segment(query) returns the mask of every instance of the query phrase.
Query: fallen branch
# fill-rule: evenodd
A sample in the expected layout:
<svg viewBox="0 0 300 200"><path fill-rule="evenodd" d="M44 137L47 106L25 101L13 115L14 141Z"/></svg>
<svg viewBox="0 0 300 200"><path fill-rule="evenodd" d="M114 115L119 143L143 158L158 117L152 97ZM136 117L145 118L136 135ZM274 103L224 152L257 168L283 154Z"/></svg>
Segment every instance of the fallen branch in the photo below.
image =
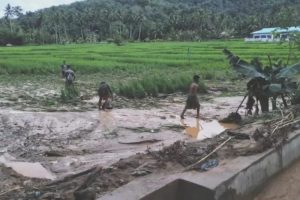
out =
<svg viewBox="0 0 300 200"><path fill-rule="evenodd" d="M276 131L278 127L283 126L281 125L291 122L295 121L294 120L293 112L292 114L291 112L285 116L282 115L282 119L280 121L274 122L275 123L271 124L271 128L276 128L272 131L272 135L275 131L275 129Z"/></svg>
<svg viewBox="0 0 300 200"><path fill-rule="evenodd" d="M74 192L75 192L86 189L88 186L92 184L97 177L97 176L103 169L101 167L97 167L90 173L89 173L83 182L79 187L76 188Z"/></svg>
<svg viewBox="0 0 300 200"><path fill-rule="evenodd" d="M197 165L201 163L211 156L213 154L219 150L220 149L232 139L232 137L229 137L229 138L217 147L211 152L203 158L198 161L195 163L191 165L190 165L184 169L184 171L188 171L191 170Z"/></svg>
<svg viewBox="0 0 300 200"><path fill-rule="evenodd" d="M271 128L276 128L274 127L280 126L287 123L292 122L295 120L293 119L289 120L281 121L271 125Z"/></svg>
<svg viewBox="0 0 300 200"><path fill-rule="evenodd" d="M15 188L14 188L5 192L0 193L0 196L2 196L8 193L12 192L16 190L22 189L22 187L17 187Z"/></svg>
<svg viewBox="0 0 300 200"><path fill-rule="evenodd" d="M279 125L275 127L271 133L271 135L273 135L277 129L278 129Z"/></svg>
<svg viewBox="0 0 300 200"><path fill-rule="evenodd" d="M300 119L286 124L285 124L278 128L279 129L281 129L287 126L292 125L296 123L300 122Z"/></svg>
<svg viewBox="0 0 300 200"><path fill-rule="evenodd" d="M276 125L272 125L271 128L276 129L280 127L285 124L289 123L294 122L294 119L290 120L284 121L281 123L276 123Z"/></svg>
<svg viewBox="0 0 300 200"><path fill-rule="evenodd" d="M122 144L137 144L150 143L154 143L162 141L163 140L155 139L146 139L144 140L138 141L126 142L122 142L120 141L117 143Z"/></svg>
<svg viewBox="0 0 300 200"><path fill-rule="evenodd" d="M62 183L69 182L67 181L73 180L79 177L84 176L85 176L90 173L94 173L93 172L98 170L98 167L96 166L94 167L93 167L89 169L79 173L70 175L58 180L53 181L50 183L46 185L46 188L56 187Z"/></svg>
<svg viewBox="0 0 300 200"><path fill-rule="evenodd" d="M276 131L288 126L294 124L298 122L300 122L300 118L299 120L294 121L286 123L287 124L282 124L280 127L279 125L272 131L271 135L273 135L275 132Z"/></svg>

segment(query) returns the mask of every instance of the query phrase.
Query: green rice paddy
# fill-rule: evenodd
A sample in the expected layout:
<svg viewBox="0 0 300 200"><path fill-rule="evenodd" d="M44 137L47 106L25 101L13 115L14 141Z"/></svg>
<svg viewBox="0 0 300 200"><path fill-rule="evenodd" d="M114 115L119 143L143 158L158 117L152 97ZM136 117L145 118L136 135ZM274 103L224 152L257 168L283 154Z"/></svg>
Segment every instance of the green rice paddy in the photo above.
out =
<svg viewBox="0 0 300 200"><path fill-rule="evenodd" d="M0 47L0 74L5 75L18 75L22 74L33 75L44 75L57 74L59 77L60 69L63 60L70 64L77 74L84 76L99 75L99 77L108 77L120 94L130 97L143 97L149 95L155 96L159 93L170 93L176 91L185 89L191 80L192 75L199 74L204 79L221 79L230 77L233 73L230 69L227 59L222 52L223 48L227 48L243 59L250 61L254 57L259 57L264 64L269 64L268 57L269 54L273 60L281 59L286 63L289 49L287 44L269 43L252 43L239 40L233 41L182 42L162 42L140 43L130 43L120 46L113 44L81 44L59 45L33 46L11 47ZM300 52L298 52L291 57L290 64L297 62Z"/></svg>

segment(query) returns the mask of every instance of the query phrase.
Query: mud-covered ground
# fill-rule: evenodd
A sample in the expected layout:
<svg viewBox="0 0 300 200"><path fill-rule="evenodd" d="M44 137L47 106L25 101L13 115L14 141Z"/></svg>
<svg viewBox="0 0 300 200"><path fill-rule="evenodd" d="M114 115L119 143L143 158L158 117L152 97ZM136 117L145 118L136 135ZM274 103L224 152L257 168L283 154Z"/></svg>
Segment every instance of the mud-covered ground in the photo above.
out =
<svg viewBox="0 0 300 200"><path fill-rule="evenodd" d="M29 75L8 75L10 76L0 75L0 107L5 108L11 108L16 110L31 111L39 111L54 112L59 111L63 112L72 111L76 111L81 112L97 110L96 100L97 91L100 81L104 80L113 86L118 85L118 82L126 78L120 76L120 80L114 80L117 78L107 77L100 73L90 75L78 74L75 86L79 92L79 97L70 102L64 102L61 97L64 86L64 80L60 78L57 74L47 75L37 75L33 76ZM235 96L244 95L246 86L244 80L234 80L234 85L232 81L218 81L213 80L205 82L212 94L225 96ZM149 97L144 99L127 99L119 96L115 96L114 101L114 108L128 108L147 109L156 107L159 99L168 99L169 95L159 94L159 98L153 98ZM210 97L202 96L207 100L213 97ZM181 104L184 102L178 102Z"/></svg>
<svg viewBox="0 0 300 200"><path fill-rule="evenodd" d="M0 101L0 199L94 199L125 184L138 177L156 173L173 173L195 162L210 152L218 145L234 135L233 139L224 147L222 151L214 156L220 160L233 156L252 154L263 151L277 142L264 139L265 127L264 121L274 117L269 115L262 117L261 122L257 124L245 126L240 129L224 132L225 129L235 129L238 125L218 123L218 120L223 118L236 109L243 98L241 90L242 82L235 85L231 82L207 83L209 93L200 95L201 107L201 119L196 119L194 110L187 111L184 121L179 118L186 98L184 94L161 95L157 98L148 98L141 100L131 100L116 96L113 110L103 111L97 111L96 87L87 81L77 83L81 93L80 98L73 102L65 103L60 100L60 90L64 84L55 78L42 82L40 77L33 80L26 80L25 78L8 84L1 82L0 89L1 94ZM244 116L243 106L239 113Z"/></svg>

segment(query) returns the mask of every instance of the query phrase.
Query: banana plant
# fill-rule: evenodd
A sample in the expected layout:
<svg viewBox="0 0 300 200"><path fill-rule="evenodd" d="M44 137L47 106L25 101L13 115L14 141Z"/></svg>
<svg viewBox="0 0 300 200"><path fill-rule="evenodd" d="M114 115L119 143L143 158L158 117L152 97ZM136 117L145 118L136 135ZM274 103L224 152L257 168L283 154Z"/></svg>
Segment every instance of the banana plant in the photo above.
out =
<svg viewBox="0 0 300 200"><path fill-rule="evenodd" d="M292 96L295 92L298 87L297 83L292 80L294 76L300 73L300 63L295 64L291 66L285 66L280 62L272 64L270 58L270 66L263 67L263 66L258 59L254 59L249 63L243 60L231 52L227 49L224 49L223 52L227 57L232 68L238 73L251 80L247 83L248 96L248 100L247 105L248 113L251 114L254 103L255 103L254 98L256 98L256 103L260 102L262 112L269 112L269 97L272 101L272 105L273 109L276 109L276 100L279 95L282 99L284 106L287 107L287 103L284 96ZM258 112L258 104L256 104L256 112Z"/></svg>

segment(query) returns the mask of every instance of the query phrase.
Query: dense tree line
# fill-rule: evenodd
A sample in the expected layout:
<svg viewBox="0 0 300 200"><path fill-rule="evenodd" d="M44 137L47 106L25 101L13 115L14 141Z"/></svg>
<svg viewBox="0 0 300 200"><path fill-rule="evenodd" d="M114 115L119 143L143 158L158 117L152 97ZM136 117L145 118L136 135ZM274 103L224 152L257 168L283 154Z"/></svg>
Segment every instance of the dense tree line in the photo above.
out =
<svg viewBox="0 0 300 200"><path fill-rule="evenodd" d="M74 3L70 5L57 6L33 12L28 12L22 15L20 7L7 7L5 11L6 15L0 21L0 38L4 35L8 35L9 40L1 41L0 39L0 44L14 43L16 37L19 42L44 44L49 43L94 42L109 40L155 40L159 39L166 40L194 40L213 39L223 37L244 37L252 31L264 27L275 27L300 26L300 0L225 0L86 0L86 1Z"/></svg>

